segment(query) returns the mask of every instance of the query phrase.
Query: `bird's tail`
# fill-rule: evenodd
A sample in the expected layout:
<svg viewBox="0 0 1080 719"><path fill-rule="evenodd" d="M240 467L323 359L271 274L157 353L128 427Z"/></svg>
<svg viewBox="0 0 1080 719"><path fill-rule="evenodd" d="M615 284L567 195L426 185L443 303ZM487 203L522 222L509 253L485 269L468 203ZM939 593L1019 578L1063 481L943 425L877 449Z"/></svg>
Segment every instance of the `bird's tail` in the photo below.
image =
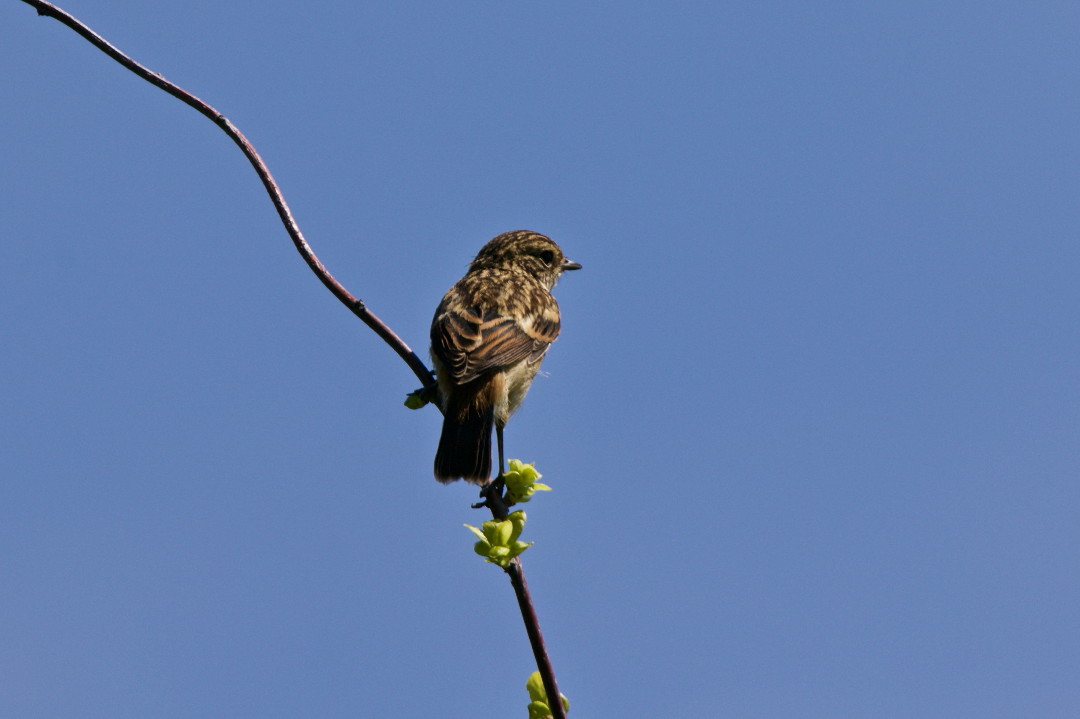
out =
<svg viewBox="0 0 1080 719"><path fill-rule="evenodd" d="M446 401L445 413L439 444L434 463L434 475L440 482L447 483L461 478L478 485L486 484L491 476L491 435L494 423L495 399L494 392L496 383L480 381L477 388L457 387Z"/></svg>

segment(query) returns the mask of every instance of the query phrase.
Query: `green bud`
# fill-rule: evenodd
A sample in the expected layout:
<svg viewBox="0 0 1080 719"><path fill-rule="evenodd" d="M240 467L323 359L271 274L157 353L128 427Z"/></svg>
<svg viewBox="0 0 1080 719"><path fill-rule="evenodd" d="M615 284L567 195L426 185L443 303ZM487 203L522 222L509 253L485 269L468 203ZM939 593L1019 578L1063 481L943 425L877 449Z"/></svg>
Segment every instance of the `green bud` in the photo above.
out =
<svg viewBox="0 0 1080 719"><path fill-rule="evenodd" d="M528 715L529 719L550 719L553 715L547 703L540 701L532 701L528 706Z"/></svg>
<svg viewBox="0 0 1080 719"><path fill-rule="evenodd" d="M516 541L521 534L526 523L526 515L523 511L519 510L508 515L507 520L511 526L511 533L508 539L511 542Z"/></svg>
<svg viewBox="0 0 1080 719"><path fill-rule="evenodd" d="M418 389L408 394L404 403L407 408L414 410L424 407L429 401L422 396L424 390Z"/></svg>
<svg viewBox="0 0 1080 719"><path fill-rule="evenodd" d="M502 520L491 520L483 523L484 530L485 534L493 545L507 545L511 540L514 529L513 523L506 519Z"/></svg>
<svg viewBox="0 0 1080 719"><path fill-rule="evenodd" d="M532 701L529 705L529 715L530 719L544 719L544 717L550 717L551 713L547 698L546 692L539 671L534 671L529 677L526 684L526 688ZM564 712L568 712L570 704L566 696L560 693L561 702L564 708Z"/></svg>
<svg viewBox="0 0 1080 719"><path fill-rule="evenodd" d="M505 569L513 558L517 557L529 547L532 543L518 541L517 538L520 534L525 522L525 514L519 511L512 514L508 519L486 521L480 529L468 524L463 525L472 532L478 539L474 544L474 552Z"/></svg>
<svg viewBox="0 0 1080 719"><path fill-rule="evenodd" d="M542 678L539 671L535 671L530 674L526 684L526 688L531 699L535 701L541 701L546 702L546 692L544 688Z"/></svg>
<svg viewBox="0 0 1080 719"><path fill-rule="evenodd" d="M526 464L516 459L511 459L509 463L510 467L502 476L506 486L506 493L509 503L522 503L530 500L535 491L542 490L550 491L550 487L537 481L542 476L535 468L534 464Z"/></svg>

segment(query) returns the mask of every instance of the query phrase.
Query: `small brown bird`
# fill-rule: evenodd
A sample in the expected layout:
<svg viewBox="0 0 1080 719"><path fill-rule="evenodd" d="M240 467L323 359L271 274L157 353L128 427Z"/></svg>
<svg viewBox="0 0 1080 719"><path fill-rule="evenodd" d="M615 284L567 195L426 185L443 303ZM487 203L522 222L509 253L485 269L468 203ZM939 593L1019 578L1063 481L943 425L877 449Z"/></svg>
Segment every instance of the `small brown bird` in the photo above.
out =
<svg viewBox="0 0 1080 719"><path fill-rule="evenodd" d="M558 245L547 237L530 231L515 231L499 235L487 243L472 262L467 273L446 294L435 312L430 332L432 357L440 390L444 421L434 465L435 478L444 483L462 478L483 486L491 477L491 431L494 426L498 441L500 474L503 470L503 429L510 415L520 406L550 344L557 338L560 330L559 306L550 292L563 271L581 269L581 265L566 258Z"/></svg>

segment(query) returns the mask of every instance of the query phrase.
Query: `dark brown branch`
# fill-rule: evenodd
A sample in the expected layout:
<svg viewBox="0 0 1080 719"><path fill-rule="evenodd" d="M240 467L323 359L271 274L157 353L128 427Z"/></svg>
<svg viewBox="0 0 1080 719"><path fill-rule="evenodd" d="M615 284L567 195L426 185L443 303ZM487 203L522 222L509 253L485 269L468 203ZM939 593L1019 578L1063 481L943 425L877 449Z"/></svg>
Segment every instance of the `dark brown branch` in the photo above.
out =
<svg viewBox="0 0 1080 719"><path fill-rule="evenodd" d="M50 3L39 0L22 0L35 8L39 15L55 18L133 73L189 105L220 127L240 148L258 174L298 252L318 278L338 299L375 332L403 359L425 387L433 387L434 381L432 373L408 345L357 298L350 293L330 274L307 243L268 168L243 134L225 117L210 105L131 59L70 14ZM516 558L507 569L512 583L548 698L555 719L565 719L561 699L520 562ZM500 495L499 500L486 502L496 519L505 518L507 511Z"/></svg>
<svg viewBox="0 0 1080 719"><path fill-rule="evenodd" d="M539 621L533 605L521 562L519 557L511 561L506 570L515 592L529 639L548 700L553 719L565 719L566 716L552 666L540 628Z"/></svg>
<svg viewBox="0 0 1080 719"><path fill-rule="evenodd" d="M219 126L240 148L255 170L271 198L281 220L300 255L318 278L336 297L391 347L407 364L424 386L432 385L434 380L431 372L413 350L360 300L354 296L330 274L307 243L270 171L248 140L229 120L209 104L134 61L78 20L63 10L49 3L38 0L22 0L36 9L39 15L53 17L79 34L110 57L140 77L189 105Z"/></svg>

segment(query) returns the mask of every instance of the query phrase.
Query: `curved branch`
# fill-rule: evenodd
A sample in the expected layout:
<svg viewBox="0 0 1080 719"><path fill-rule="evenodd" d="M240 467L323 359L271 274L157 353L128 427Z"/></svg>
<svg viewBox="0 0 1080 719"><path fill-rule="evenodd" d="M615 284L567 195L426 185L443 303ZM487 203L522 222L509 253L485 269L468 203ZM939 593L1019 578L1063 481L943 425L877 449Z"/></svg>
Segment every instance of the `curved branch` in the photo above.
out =
<svg viewBox="0 0 1080 719"><path fill-rule="evenodd" d="M54 18L73 30L110 57L138 76L184 102L215 123L236 143L252 165L268 193L295 247L310 268L327 289L392 348L406 363L425 387L431 386L435 383L432 373L412 349L359 299L355 297L331 275L315 254L301 232L279 188L266 165L248 140L224 115L202 100L131 59L76 18L50 3L39 0L22 0L36 9L39 15Z"/></svg>

